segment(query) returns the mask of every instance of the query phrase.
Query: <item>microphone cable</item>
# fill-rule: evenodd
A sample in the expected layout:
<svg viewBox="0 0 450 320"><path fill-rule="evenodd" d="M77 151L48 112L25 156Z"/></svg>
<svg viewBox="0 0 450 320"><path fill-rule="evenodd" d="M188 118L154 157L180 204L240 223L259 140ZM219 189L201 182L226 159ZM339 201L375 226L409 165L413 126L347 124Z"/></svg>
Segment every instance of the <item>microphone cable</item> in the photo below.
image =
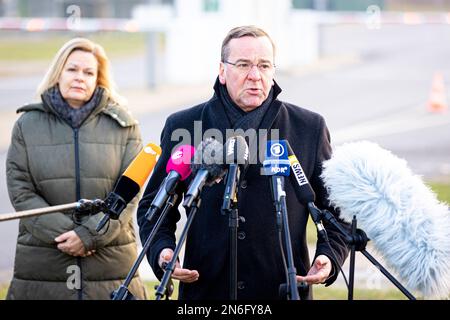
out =
<svg viewBox="0 0 450 320"><path fill-rule="evenodd" d="M346 276L342 268L338 262L337 256L335 251L332 247L330 242L328 236L324 239L332 254L334 259L335 260L339 270L338 269L338 274L339 272L341 273L345 283L347 290L349 290L349 284ZM326 228L325 231L326 233Z"/></svg>

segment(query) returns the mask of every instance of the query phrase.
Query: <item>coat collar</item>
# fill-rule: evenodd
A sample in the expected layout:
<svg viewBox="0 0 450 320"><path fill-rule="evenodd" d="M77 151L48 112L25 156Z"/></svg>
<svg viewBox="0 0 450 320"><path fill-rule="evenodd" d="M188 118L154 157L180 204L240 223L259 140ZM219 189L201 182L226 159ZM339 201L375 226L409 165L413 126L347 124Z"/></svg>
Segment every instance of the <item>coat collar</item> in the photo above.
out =
<svg viewBox="0 0 450 320"><path fill-rule="evenodd" d="M98 105L92 112L89 116L84 123L86 123L92 119L100 113L107 115L116 121L120 126L125 127L129 127L137 124L138 122L131 114L127 108L120 105L110 100L107 91L103 89L102 97ZM39 111L53 114L57 115L50 103L41 97L42 102L34 103L27 104L17 109L16 113L31 111Z"/></svg>

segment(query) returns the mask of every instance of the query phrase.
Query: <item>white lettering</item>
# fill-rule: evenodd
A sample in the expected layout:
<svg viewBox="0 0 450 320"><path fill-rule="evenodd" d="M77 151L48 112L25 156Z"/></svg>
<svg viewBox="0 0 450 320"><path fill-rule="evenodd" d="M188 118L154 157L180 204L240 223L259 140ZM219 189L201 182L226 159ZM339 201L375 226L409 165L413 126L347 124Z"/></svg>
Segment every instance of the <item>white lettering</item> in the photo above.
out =
<svg viewBox="0 0 450 320"><path fill-rule="evenodd" d="M75 265L70 265L67 269L66 273L71 274L68 278L66 282L66 285L69 290L77 290L81 289L81 271L79 266Z"/></svg>

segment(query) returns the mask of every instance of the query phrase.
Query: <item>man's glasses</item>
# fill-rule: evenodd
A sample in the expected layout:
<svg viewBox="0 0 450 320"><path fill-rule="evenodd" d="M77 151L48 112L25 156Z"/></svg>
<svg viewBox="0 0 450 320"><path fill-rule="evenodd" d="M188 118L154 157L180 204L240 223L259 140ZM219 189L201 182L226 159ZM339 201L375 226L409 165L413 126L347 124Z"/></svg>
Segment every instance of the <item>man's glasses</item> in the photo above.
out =
<svg viewBox="0 0 450 320"><path fill-rule="evenodd" d="M275 67L275 65L270 62L260 62L256 65L252 63L249 61L244 60L240 60L234 63L227 61L222 61L225 63L234 66L239 72L244 73L249 73L253 66L256 66L261 73L269 73L273 71Z"/></svg>

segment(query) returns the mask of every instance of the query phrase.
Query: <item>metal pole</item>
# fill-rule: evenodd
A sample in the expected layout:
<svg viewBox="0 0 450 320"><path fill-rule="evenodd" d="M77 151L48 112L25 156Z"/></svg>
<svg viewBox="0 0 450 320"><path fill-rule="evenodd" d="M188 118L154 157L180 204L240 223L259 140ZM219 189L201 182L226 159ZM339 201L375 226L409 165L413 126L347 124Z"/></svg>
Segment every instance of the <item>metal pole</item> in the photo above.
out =
<svg viewBox="0 0 450 320"><path fill-rule="evenodd" d="M26 218L39 215L47 214L61 211L65 211L74 209L78 207L79 206L79 202L73 202L75 203L71 203L62 205L53 206L45 208L34 209L22 211L14 213L10 213L0 214L0 222L5 221L11 220L15 219Z"/></svg>

